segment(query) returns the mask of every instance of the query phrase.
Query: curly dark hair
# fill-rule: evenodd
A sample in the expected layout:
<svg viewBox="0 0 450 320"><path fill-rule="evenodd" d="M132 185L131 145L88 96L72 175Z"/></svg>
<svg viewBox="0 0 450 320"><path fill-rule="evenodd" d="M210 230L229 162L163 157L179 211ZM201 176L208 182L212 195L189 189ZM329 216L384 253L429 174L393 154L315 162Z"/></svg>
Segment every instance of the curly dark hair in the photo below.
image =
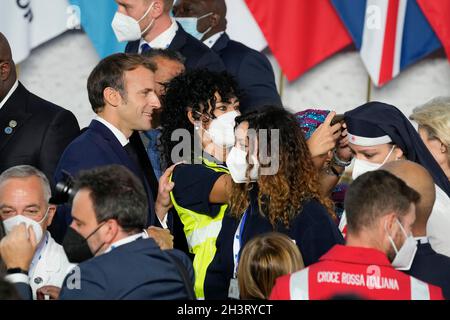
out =
<svg viewBox="0 0 450 320"><path fill-rule="evenodd" d="M229 101L236 96L239 99L242 95L237 83L231 75L225 72L220 73L211 71L204 69L197 69L188 71L174 78L167 84L165 93L161 98L163 109L161 116L162 129L161 142L160 148L162 152L162 167L166 168L172 164L171 157L172 150L180 141L172 141L172 133L177 129L185 129L189 131L192 143L190 155L183 155L185 160L189 162L194 160L194 149L193 140L194 128L187 115L188 110L193 110L193 118L200 121L201 115L206 115L213 120L215 117L213 113L215 109L216 103L215 92L219 93L221 97L222 101Z"/></svg>
<svg viewBox="0 0 450 320"><path fill-rule="evenodd" d="M271 144L268 143L267 157L271 157L271 153L279 153L279 168L277 173L273 175L261 175L258 181L258 203L261 214L267 217L273 226L281 222L287 227L295 216L301 211L302 202L315 199L325 206L332 218L336 219L331 200L321 195L319 187L319 174L312 161L310 152L307 146L306 141L294 115L284 109L273 106L267 106L262 109L236 118L237 125L246 121L251 129L255 130L258 135L263 129L267 130L267 141L271 141L272 129L279 129L279 145L277 150L271 150ZM248 182L243 184L233 183L231 198L231 215L239 219L249 205L250 192L253 187L252 183ZM250 164L246 175L254 166Z"/></svg>

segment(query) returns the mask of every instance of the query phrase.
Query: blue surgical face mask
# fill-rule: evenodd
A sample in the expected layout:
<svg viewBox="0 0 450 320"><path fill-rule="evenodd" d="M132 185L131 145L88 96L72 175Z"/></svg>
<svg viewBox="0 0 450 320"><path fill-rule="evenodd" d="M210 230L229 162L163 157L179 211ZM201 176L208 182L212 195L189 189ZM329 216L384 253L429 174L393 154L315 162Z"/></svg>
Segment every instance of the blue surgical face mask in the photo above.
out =
<svg viewBox="0 0 450 320"><path fill-rule="evenodd" d="M205 34L209 32L212 28L213 27L209 27L204 33L198 31L197 27L198 23L198 20L202 19L209 16L213 14L212 12L209 13L204 15L200 17L178 17L174 19L181 25L184 30L192 36L199 40L201 40Z"/></svg>

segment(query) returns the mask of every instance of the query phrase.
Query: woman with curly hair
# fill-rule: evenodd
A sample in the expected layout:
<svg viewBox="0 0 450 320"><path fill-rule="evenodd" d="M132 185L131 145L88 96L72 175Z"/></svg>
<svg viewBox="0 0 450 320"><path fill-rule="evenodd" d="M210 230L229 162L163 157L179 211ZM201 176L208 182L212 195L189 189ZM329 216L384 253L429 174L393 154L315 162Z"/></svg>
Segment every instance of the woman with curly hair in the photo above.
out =
<svg viewBox="0 0 450 320"><path fill-rule="evenodd" d="M226 210L230 192L231 180L228 169L224 163L227 151L234 145L234 133L235 119L239 114L239 91L236 83L231 76L225 73L217 73L205 70L193 70L174 78L168 85L163 100L162 122L163 126L161 138L164 158L163 162L168 166L181 160L185 160L188 164L178 165L175 169L171 180L175 183L171 198L178 216L174 216L174 230L181 219L183 233L186 238L189 252L194 255L195 291L197 298L204 298L203 285L207 267L214 257L216 239L221 227L223 217ZM182 137L181 141L177 138Z"/></svg>
<svg viewBox="0 0 450 320"><path fill-rule="evenodd" d="M314 263L334 245L343 243L343 239L336 225L331 200L323 197L320 191L318 173L314 166L305 139L294 115L280 108L269 107L265 110L244 115L236 118L237 127L235 132L236 138L235 146L228 155L227 164L234 182L232 187L230 212L224 217L221 231L216 242L217 251L213 261L208 268L205 284L205 295L207 299L238 298L237 270L241 248L251 239L260 234L275 231L288 235L296 244L300 250L306 266ZM272 139L278 139L279 143L272 144ZM275 173L272 169L277 167L276 162L278 162L278 169ZM266 149L263 140L268 141ZM267 134L267 139L262 138ZM265 154L269 160L265 159Z"/></svg>

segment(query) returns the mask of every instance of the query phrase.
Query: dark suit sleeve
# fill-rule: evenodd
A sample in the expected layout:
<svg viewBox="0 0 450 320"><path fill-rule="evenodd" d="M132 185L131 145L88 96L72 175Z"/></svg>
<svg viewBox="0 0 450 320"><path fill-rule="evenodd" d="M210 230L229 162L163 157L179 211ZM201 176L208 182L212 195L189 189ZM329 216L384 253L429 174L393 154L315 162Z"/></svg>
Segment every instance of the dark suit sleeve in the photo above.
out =
<svg viewBox="0 0 450 320"><path fill-rule="evenodd" d="M88 268L85 268L77 266L66 276L62 286L59 298L61 300L99 300L106 299L106 292L105 292L107 284L106 279L102 271L94 266L96 265L91 263Z"/></svg>
<svg viewBox="0 0 450 320"><path fill-rule="evenodd" d="M205 68L211 71L220 72L224 71L226 70L225 66L223 62L218 55L211 50L208 50L210 51L204 53L200 58L197 63L196 68Z"/></svg>
<svg viewBox="0 0 450 320"><path fill-rule="evenodd" d="M329 215L325 207L315 201L312 201L304 206L303 211L299 214L304 216L299 218L303 220L302 225L303 225L299 232L293 236L301 252L305 265L308 266L314 263L318 262L319 258L331 249L335 244L344 244L344 240L336 225Z"/></svg>
<svg viewBox="0 0 450 320"><path fill-rule="evenodd" d="M274 73L271 65L267 58L262 54L258 52L250 51L245 56L240 64L238 76L240 86L244 93L244 97L241 104L246 107L245 112L252 111L264 105L271 105L282 106L282 102L277 90L274 77Z"/></svg>
<svg viewBox="0 0 450 320"><path fill-rule="evenodd" d="M14 283L14 286L21 299L26 300L31 300L33 299L32 295L32 291L30 285L26 283L20 282L16 282L18 283Z"/></svg>
<svg viewBox="0 0 450 320"><path fill-rule="evenodd" d="M74 115L70 112L66 110L58 112L51 123L45 134L39 158L39 166L49 179L51 181L54 175L55 170L59 160L65 149L69 144L73 140L79 135L80 129L77 121Z"/></svg>

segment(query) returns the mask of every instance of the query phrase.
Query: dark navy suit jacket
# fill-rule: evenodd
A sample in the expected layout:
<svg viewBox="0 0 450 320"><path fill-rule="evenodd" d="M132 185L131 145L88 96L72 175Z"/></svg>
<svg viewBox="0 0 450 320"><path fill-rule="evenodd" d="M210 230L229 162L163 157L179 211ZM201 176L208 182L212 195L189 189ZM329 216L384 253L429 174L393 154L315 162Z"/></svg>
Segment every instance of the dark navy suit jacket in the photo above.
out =
<svg viewBox="0 0 450 320"><path fill-rule="evenodd" d="M302 205L302 209L290 223L289 229L284 225L279 223L275 228L270 223L268 218L259 213L257 197L255 196L256 190L254 189L251 194L251 204L249 212L243 227L243 231L241 236L242 242L241 252L246 243L258 235L274 231L280 232L285 234L295 241L302 255L306 267L318 261L320 257L330 250L335 244L344 244L344 240L335 223L331 218L324 206L315 200L305 201ZM230 280L233 276L234 265L233 252L234 237L240 221L226 214L222 223L222 227L217 239L216 244L217 251L213 260L209 266L206 275L204 288L206 300L227 299Z"/></svg>
<svg viewBox="0 0 450 320"><path fill-rule="evenodd" d="M154 209L154 195L157 191L150 183L146 173L145 177L142 170L135 164L112 132L104 125L100 121L93 120L86 130L66 148L58 164L55 174L55 182L63 180L63 170L75 176L82 170L92 169L96 167L114 164L123 165L136 175L143 183L148 197L149 213L147 224L160 226ZM72 221L69 206L59 206L53 228L54 232L53 236L61 240L67 227ZM149 162L148 158L144 155L145 161ZM151 163L145 164L151 168Z"/></svg>
<svg viewBox="0 0 450 320"><path fill-rule="evenodd" d="M418 279L441 288L446 299L450 299L450 258L434 251L429 243L418 243L417 251L410 270L406 272L408 274Z"/></svg>
<svg viewBox="0 0 450 320"><path fill-rule="evenodd" d="M172 50L177 51L186 58L185 65L186 69L190 70L193 69L205 68L212 71L225 71L225 67L220 57L201 42L183 30L180 24L178 24L178 30L174 38L168 48ZM129 42L126 47L125 52L128 53L138 53L140 40Z"/></svg>
<svg viewBox="0 0 450 320"><path fill-rule="evenodd" d="M172 258L167 251L162 251L152 239L139 239L132 242L118 247L107 253L91 259L78 265L79 270L71 271L64 281L60 295L60 300L120 300L124 299L141 300L185 300L189 298L181 273L172 260L174 255L183 266L193 287L194 274L191 262L187 256L178 250L171 250ZM74 286L77 271L80 277L79 290Z"/></svg>
<svg viewBox="0 0 450 320"><path fill-rule="evenodd" d="M240 108L243 113L254 110L265 105L270 105L283 106L276 87L273 69L269 61L265 55L244 45L244 44L231 40L225 32L217 41L211 49L218 54L224 63L227 71L236 78L239 84L240 88L244 91L244 95L240 102Z"/></svg>

